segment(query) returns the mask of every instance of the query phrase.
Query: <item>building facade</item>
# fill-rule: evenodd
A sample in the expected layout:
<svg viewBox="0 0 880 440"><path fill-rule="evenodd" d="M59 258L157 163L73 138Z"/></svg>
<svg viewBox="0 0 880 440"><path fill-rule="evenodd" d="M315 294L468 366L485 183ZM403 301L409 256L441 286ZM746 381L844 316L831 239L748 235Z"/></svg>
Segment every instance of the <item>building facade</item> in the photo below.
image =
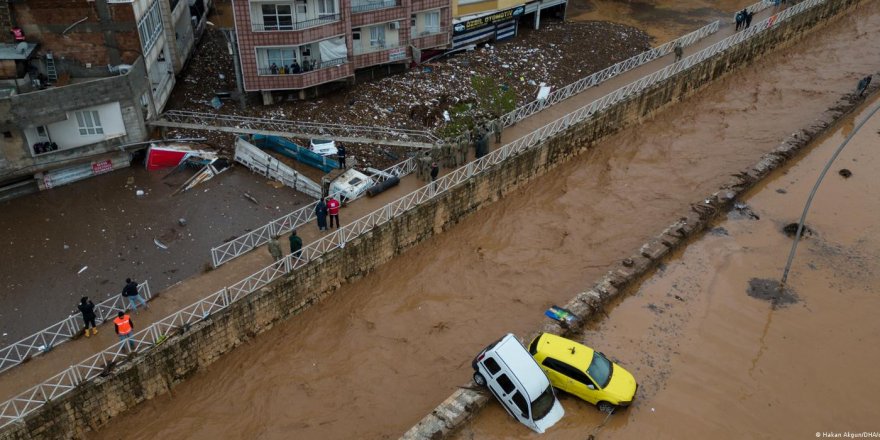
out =
<svg viewBox="0 0 880 440"><path fill-rule="evenodd" d="M130 156L126 148L149 138L145 120L161 112L168 101L177 74L182 69L205 25L209 3L202 0L19 0L0 3L0 18L19 32L0 44L0 196L48 188L128 165Z"/></svg>
<svg viewBox="0 0 880 440"><path fill-rule="evenodd" d="M451 5L449 0L233 0L234 18L244 89L249 92L258 91L263 92L264 102L271 102L271 92L278 90L300 90L303 97L308 95L307 91L328 83L353 81L357 71L387 65L407 65L414 60L418 61L423 51L447 48L450 41Z"/></svg>

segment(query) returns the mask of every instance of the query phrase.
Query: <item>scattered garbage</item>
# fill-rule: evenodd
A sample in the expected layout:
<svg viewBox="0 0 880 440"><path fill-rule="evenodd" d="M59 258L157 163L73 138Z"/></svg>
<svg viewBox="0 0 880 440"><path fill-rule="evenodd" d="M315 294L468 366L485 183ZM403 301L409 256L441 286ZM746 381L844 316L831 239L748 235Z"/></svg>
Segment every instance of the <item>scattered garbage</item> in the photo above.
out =
<svg viewBox="0 0 880 440"><path fill-rule="evenodd" d="M141 197L145 195L145 194L144 190L139 189L137 190L136 191L136 196Z"/></svg>
<svg viewBox="0 0 880 440"><path fill-rule="evenodd" d="M181 226L186 226L187 224L187 220L184 218L179 218L178 220L178 224Z"/></svg>
<svg viewBox="0 0 880 440"><path fill-rule="evenodd" d="M158 247L164 250L166 250L169 248L164 244L159 241L159 240L154 238L154 244Z"/></svg>
<svg viewBox="0 0 880 440"><path fill-rule="evenodd" d="M845 178L848 178L852 176L852 172L848 169L844 168L844 169L839 170L839 175Z"/></svg>
<svg viewBox="0 0 880 440"><path fill-rule="evenodd" d="M783 232L788 236L792 238L796 236L799 224L800 223L790 223L783 228ZM804 224L803 229L801 236L806 237L812 235L813 231L806 225Z"/></svg>
<svg viewBox="0 0 880 440"><path fill-rule="evenodd" d="M89 268L87 267L89 266L84 266L77 272L77 276L78 275L82 273Z"/></svg>

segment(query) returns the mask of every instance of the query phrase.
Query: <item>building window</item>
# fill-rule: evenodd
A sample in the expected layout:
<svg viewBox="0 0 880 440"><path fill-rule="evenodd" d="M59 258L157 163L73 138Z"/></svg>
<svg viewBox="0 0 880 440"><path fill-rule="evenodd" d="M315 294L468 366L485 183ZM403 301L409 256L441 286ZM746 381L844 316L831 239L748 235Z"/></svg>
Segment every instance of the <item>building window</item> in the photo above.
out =
<svg viewBox="0 0 880 440"><path fill-rule="evenodd" d="M104 133L100 120L98 111L86 110L88 111L81 111L75 112L79 129L79 134L82 136L96 135Z"/></svg>
<svg viewBox="0 0 880 440"><path fill-rule="evenodd" d="M281 48L279 49L267 49L267 59L269 67L269 74L283 74L287 72L288 66L292 65L297 60L295 48Z"/></svg>
<svg viewBox="0 0 880 440"><path fill-rule="evenodd" d="M307 4L306 0L297 0L296 3L296 11L297 15L304 16L307 14Z"/></svg>
<svg viewBox="0 0 880 440"><path fill-rule="evenodd" d="M162 23L159 5L159 1L155 1L144 16L141 19L138 25L138 29L144 54L148 53L158 39L162 32L163 23Z"/></svg>
<svg viewBox="0 0 880 440"><path fill-rule="evenodd" d="M352 31L352 39L356 41L359 41L361 37L361 29L359 28L354 28Z"/></svg>
<svg viewBox="0 0 880 440"><path fill-rule="evenodd" d="M430 34L440 33L440 11L433 11L425 14L424 20L425 26L425 33Z"/></svg>
<svg viewBox="0 0 880 440"><path fill-rule="evenodd" d="M318 8L318 14L320 18L327 15L334 15L337 13L336 8L335 0L317 0Z"/></svg>
<svg viewBox="0 0 880 440"><path fill-rule="evenodd" d="M261 7L263 19L263 22L265 30L293 30L293 12L290 4L263 4Z"/></svg>
<svg viewBox="0 0 880 440"><path fill-rule="evenodd" d="M383 24L379 26L370 27L370 46L377 47L385 47L385 29Z"/></svg>

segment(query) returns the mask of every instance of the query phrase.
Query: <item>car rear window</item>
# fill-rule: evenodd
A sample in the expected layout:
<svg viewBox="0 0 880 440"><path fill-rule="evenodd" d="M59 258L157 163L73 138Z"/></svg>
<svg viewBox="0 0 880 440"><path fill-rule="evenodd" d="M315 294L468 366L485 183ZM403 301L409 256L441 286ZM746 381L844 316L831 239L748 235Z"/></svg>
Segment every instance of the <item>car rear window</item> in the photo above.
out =
<svg viewBox="0 0 880 440"><path fill-rule="evenodd" d="M484 362L484 365L487 369L493 376L500 371L500 367L498 363L491 357L487 357Z"/></svg>
<svg viewBox="0 0 880 440"><path fill-rule="evenodd" d="M510 380L506 374L503 374L498 377L497 381L506 394L508 394L514 391L515 387L511 380Z"/></svg>

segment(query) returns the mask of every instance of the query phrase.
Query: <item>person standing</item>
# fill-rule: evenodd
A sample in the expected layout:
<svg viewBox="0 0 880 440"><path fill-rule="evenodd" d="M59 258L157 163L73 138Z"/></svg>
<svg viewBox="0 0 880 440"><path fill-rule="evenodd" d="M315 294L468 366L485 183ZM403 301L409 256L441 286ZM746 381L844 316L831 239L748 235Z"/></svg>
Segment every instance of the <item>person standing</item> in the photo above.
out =
<svg viewBox="0 0 880 440"><path fill-rule="evenodd" d="M682 46L680 42L676 42L674 49L675 58L675 62L679 62L681 59L683 54L683 50Z"/></svg>
<svg viewBox="0 0 880 440"><path fill-rule="evenodd" d="M736 25L735 30L738 31L742 28L745 20L745 15L744 11L739 11L735 16L735 21Z"/></svg>
<svg viewBox="0 0 880 440"><path fill-rule="evenodd" d="M346 158L346 151L344 146L340 145L337 149L337 152L339 164L339 169L346 169L346 164L345 166Z"/></svg>
<svg viewBox="0 0 880 440"><path fill-rule="evenodd" d="M866 91L870 84L872 80L872 75L868 75L860 80L857 86L857 90L858 94L859 97L863 96L864 92Z"/></svg>
<svg viewBox="0 0 880 440"><path fill-rule="evenodd" d="M293 230L289 238L290 249L291 253L295 258L299 259L302 253L302 240L297 234L296 230Z"/></svg>
<svg viewBox="0 0 880 440"><path fill-rule="evenodd" d="M501 143L502 135L502 124L500 119L495 119L492 124L493 131L495 136L495 141L496 145Z"/></svg>
<svg viewBox="0 0 880 440"><path fill-rule="evenodd" d="M133 322L130 317L121 310L114 321L116 334L118 335L120 341L127 341L130 350L135 350L135 345L133 338L132 340L133 332Z"/></svg>
<svg viewBox="0 0 880 440"><path fill-rule="evenodd" d="M439 174L439 166L438 166L437 162L432 162L430 173L431 181L432 182L436 181L437 178Z"/></svg>
<svg viewBox="0 0 880 440"><path fill-rule="evenodd" d="M750 27L753 17L753 12L749 11L751 12L747 12L745 19L745 27L748 28Z"/></svg>
<svg viewBox="0 0 880 440"><path fill-rule="evenodd" d="M96 316L94 311L95 305L86 295L81 300L77 307L81 313L85 328L84 333L85 337L89 337L97 334L96 321Z"/></svg>
<svg viewBox="0 0 880 440"><path fill-rule="evenodd" d="M340 227L339 218L340 202L331 196L326 202L329 215L330 219L330 227L332 228L334 224L334 220L337 229Z"/></svg>
<svg viewBox="0 0 880 440"><path fill-rule="evenodd" d="M321 198L316 205L315 209L315 213L317 218L317 223L320 231L323 231L327 230L327 206L323 198Z"/></svg>
<svg viewBox="0 0 880 440"><path fill-rule="evenodd" d="M273 259L276 263L281 260L283 256L280 244L277 236L273 236L270 240L268 244L268 248L269 252Z"/></svg>
<svg viewBox="0 0 880 440"><path fill-rule="evenodd" d="M128 298L130 307L137 314L137 303L139 302L145 309L149 309L149 307L144 299L140 295L138 291L138 283L128 278L125 281L126 283L122 291L122 295L124 298Z"/></svg>

